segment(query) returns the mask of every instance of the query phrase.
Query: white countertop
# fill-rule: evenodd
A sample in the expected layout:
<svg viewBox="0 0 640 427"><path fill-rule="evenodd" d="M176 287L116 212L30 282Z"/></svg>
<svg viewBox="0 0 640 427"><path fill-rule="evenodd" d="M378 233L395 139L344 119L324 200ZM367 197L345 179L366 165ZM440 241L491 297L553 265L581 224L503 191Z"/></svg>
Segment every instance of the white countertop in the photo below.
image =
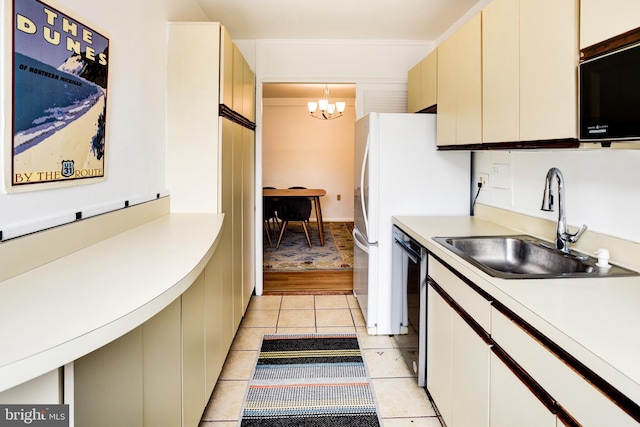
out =
<svg viewBox="0 0 640 427"><path fill-rule="evenodd" d="M203 270L215 250L223 222L224 214L168 214L161 217L0 283L0 392L64 365L114 340L137 327L169 305L187 289Z"/></svg>
<svg viewBox="0 0 640 427"><path fill-rule="evenodd" d="M640 277L537 279L510 280L492 277L486 274L432 239L434 237L524 234L487 221L472 217L395 217L392 221L437 256L464 275L589 367L636 402L640 402Z"/></svg>

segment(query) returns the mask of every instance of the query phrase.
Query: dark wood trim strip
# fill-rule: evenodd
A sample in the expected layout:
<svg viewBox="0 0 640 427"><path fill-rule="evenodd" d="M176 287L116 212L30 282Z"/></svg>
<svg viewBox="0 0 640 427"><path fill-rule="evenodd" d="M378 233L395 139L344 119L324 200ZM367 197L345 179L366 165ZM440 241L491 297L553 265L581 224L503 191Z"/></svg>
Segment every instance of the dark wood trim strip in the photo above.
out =
<svg viewBox="0 0 640 427"><path fill-rule="evenodd" d="M577 359L553 341L539 331L503 304L498 301L485 291L476 285L444 261L431 252L427 253L432 256L484 298L490 301L495 308L513 322L557 357L566 365L577 373L609 399L613 403L635 420L640 422L640 405L631 399ZM573 424L566 424L570 426Z"/></svg>
<svg viewBox="0 0 640 427"><path fill-rule="evenodd" d="M481 143L476 144L454 145L447 145L437 146L437 150L442 151L459 151L463 150L470 151L468 150L475 151L481 151L485 149Z"/></svg>
<svg viewBox="0 0 640 427"><path fill-rule="evenodd" d="M421 114L426 113L437 113L437 104L435 104L418 111L417 113Z"/></svg>
<svg viewBox="0 0 640 427"><path fill-rule="evenodd" d="M580 141L576 138L567 138L563 139L542 140L522 141L516 141L492 143L464 144L462 145L448 145L438 146L437 149L442 151L465 150L477 151L496 150L523 149L559 149L578 148L580 145Z"/></svg>
<svg viewBox="0 0 640 427"><path fill-rule="evenodd" d="M459 279L470 287L477 293L486 300L490 302L494 301L493 297L483 289L478 286L461 273L459 272L432 252L428 251L428 256L432 257L445 267Z"/></svg>
<svg viewBox="0 0 640 427"><path fill-rule="evenodd" d="M251 130L256 130L256 124L240 114L228 107L224 104L220 104L219 109L219 116L230 120L242 126Z"/></svg>
<svg viewBox="0 0 640 427"><path fill-rule="evenodd" d="M629 415L635 420L640 422L640 406L612 385L565 350L553 341L544 335L527 322L504 305L498 301L493 301L493 306L500 312L512 321L543 346L607 397L616 405Z"/></svg>
<svg viewBox="0 0 640 427"><path fill-rule="evenodd" d="M511 149L542 149L555 148L560 149L565 148L577 148L581 145L577 138L564 138L562 139L539 140L523 141L517 141L494 143L484 143L483 146L485 150L493 150L500 149L498 150Z"/></svg>
<svg viewBox="0 0 640 427"><path fill-rule="evenodd" d="M635 43L640 42L640 27L624 33L587 47L581 50L580 55L580 60L587 60L597 56L612 52L612 51L626 47Z"/></svg>
<svg viewBox="0 0 640 427"><path fill-rule="evenodd" d="M488 332L478 323L473 319L471 315L463 308L439 285L429 277L428 279L428 283L447 303L471 328L488 346L492 345L493 343Z"/></svg>
<svg viewBox="0 0 640 427"><path fill-rule="evenodd" d="M507 367L520 381L524 385L528 388L531 392L551 413L556 414L558 413L558 408L555 399L534 379L501 347L494 342L494 344L491 350Z"/></svg>

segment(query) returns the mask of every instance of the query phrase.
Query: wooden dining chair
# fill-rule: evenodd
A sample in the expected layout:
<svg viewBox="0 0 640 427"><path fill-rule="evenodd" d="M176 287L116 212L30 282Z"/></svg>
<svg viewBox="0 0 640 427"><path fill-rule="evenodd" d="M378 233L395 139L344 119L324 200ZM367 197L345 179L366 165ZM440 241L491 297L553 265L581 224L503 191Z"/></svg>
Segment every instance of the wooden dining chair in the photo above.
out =
<svg viewBox="0 0 640 427"><path fill-rule="evenodd" d="M276 248L279 248L282 238L286 231L289 222L292 221L296 222L301 221L309 247L312 247L309 232L311 210L311 201L306 197L286 197L281 199L278 212L278 217L282 222L279 236ZM305 188L303 187L290 187L290 189L297 188Z"/></svg>
<svg viewBox="0 0 640 427"><path fill-rule="evenodd" d="M271 235L277 226L280 231L281 226L277 216L278 206L280 202L280 198L268 197L263 197L263 218L264 230L266 234L269 247L272 247L272 242ZM275 187L263 187L263 189L275 189Z"/></svg>

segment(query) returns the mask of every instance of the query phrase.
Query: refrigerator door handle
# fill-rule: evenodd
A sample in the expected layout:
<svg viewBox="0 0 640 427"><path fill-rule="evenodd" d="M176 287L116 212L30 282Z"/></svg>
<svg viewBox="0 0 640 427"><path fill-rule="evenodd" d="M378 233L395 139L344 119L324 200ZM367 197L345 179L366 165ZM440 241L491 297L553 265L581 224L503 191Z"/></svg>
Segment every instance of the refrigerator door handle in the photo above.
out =
<svg viewBox="0 0 640 427"><path fill-rule="evenodd" d="M365 180L365 172L368 161L368 156L370 141L370 134L367 134L367 141L365 146L364 155L362 161L360 181L360 198L363 215L364 222L365 226L365 231L369 236L368 218L368 214L366 206L365 195L365 190L364 186Z"/></svg>
<svg viewBox="0 0 640 427"><path fill-rule="evenodd" d="M365 244L364 242L364 237L360 231L356 228L354 228L352 232L352 233L354 240L354 244L359 248L368 254L369 252L369 248L365 241Z"/></svg>

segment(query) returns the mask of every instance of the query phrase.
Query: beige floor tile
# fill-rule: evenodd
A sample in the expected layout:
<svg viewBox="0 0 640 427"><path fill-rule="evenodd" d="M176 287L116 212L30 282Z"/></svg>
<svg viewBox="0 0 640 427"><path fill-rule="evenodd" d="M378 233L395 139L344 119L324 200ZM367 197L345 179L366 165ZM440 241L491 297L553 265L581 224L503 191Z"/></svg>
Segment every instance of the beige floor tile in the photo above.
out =
<svg viewBox="0 0 640 427"><path fill-rule="evenodd" d="M365 327L366 323L363 315L362 312L359 307L355 308L352 308L351 311L352 316L355 325L361 327Z"/></svg>
<svg viewBox="0 0 640 427"><path fill-rule="evenodd" d="M314 310L298 310L292 309L290 310L281 310L280 315L277 326L280 328L283 327L315 327L316 325L314 313Z"/></svg>
<svg viewBox="0 0 640 427"><path fill-rule="evenodd" d="M249 310L260 309L280 309L282 298L282 296L253 296L250 301L248 308Z"/></svg>
<svg viewBox="0 0 640 427"><path fill-rule="evenodd" d="M316 322L318 327L340 326L354 326L353 320L349 309L328 309L324 310L315 310Z"/></svg>
<svg viewBox="0 0 640 427"><path fill-rule="evenodd" d="M359 310L359 304L356 297L353 295L347 295L347 301L350 308L358 308Z"/></svg>
<svg viewBox="0 0 640 427"><path fill-rule="evenodd" d="M225 380L249 380L254 366L256 362L258 351L230 351L227 357L220 375L220 379Z"/></svg>
<svg viewBox="0 0 640 427"><path fill-rule="evenodd" d="M371 349L369 350L362 350L371 378L392 378L411 377L413 376L402 356L401 352L396 349Z"/></svg>
<svg viewBox="0 0 640 427"><path fill-rule="evenodd" d="M358 334L359 342L362 349L389 349L394 348L394 344L391 337L384 335L370 335L366 333L366 328L362 327L356 327Z"/></svg>
<svg viewBox="0 0 640 427"><path fill-rule="evenodd" d="M236 335L232 344L231 350L259 350L263 334L272 334L276 332L276 327L266 328L256 328L240 327Z"/></svg>
<svg viewBox="0 0 640 427"><path fill-rule="evenodd" d="M334 326L332 327L319 327L317 328L317 332L322 334L341 333L355 333L356 331L355 327L351 326L352 327Z"/></svg>
<svg viewBox="0 0 640 427"><path fill-rule="evenodd" d="M237 422L217 421L201 421L201 422L198 427L235 427L239 426Z"/></svg>
<svg viewBox="0 0 640 427"><path fill-rule="evenodd" d="M238 421L240 418L245 395L248 385L248 381L218 381L212 394L210 402L204 412L202 420L206 421L210 420L215 421Z"/></svg>
<svg viewBox="0 0 640 427"><path fill-rule="evenodd" d="M412 417L414 418L387 418L382 420L384 427L442 427L442 425L437 417L426 417L418 418Z"/></svg>
<svg viewBox="0 0 640 427"><path fill-rule="evenodd" d="M286 295L282 297L282 302L281 309L313 309L315 308L313 295Z"/></svg>
<svg viewBox="0 0 640 427"><path fill-rule="evenodd" d="M374 377L371 381L378 404L379 413L382 418L398 418L435 416L436 415L426 394L425 390L417 386L416 379L410 378L376 379Z"/></svg>
<svg viewBox="0 0 640 427"><path fill-rule="evenodd" d="M278 320L279 310L261 310L247 310L243 319L242 324L243 327L275 327Z"/></svg>
<svg viewBox="0 0 640 427"><path fill-rule="evenodd" d="M344 309L349 308L349 306L345 295L315 295L315 306L316 310L321 309Z"/></svg>
<svg viewBox="0 0 640 427"><path fill-rule="evenodd" d="M316 328L314 327L301 328L295 327L287 328L289 327L278 327L277 329L277 333L280 334L309 334L316 333Z"/></svg>

